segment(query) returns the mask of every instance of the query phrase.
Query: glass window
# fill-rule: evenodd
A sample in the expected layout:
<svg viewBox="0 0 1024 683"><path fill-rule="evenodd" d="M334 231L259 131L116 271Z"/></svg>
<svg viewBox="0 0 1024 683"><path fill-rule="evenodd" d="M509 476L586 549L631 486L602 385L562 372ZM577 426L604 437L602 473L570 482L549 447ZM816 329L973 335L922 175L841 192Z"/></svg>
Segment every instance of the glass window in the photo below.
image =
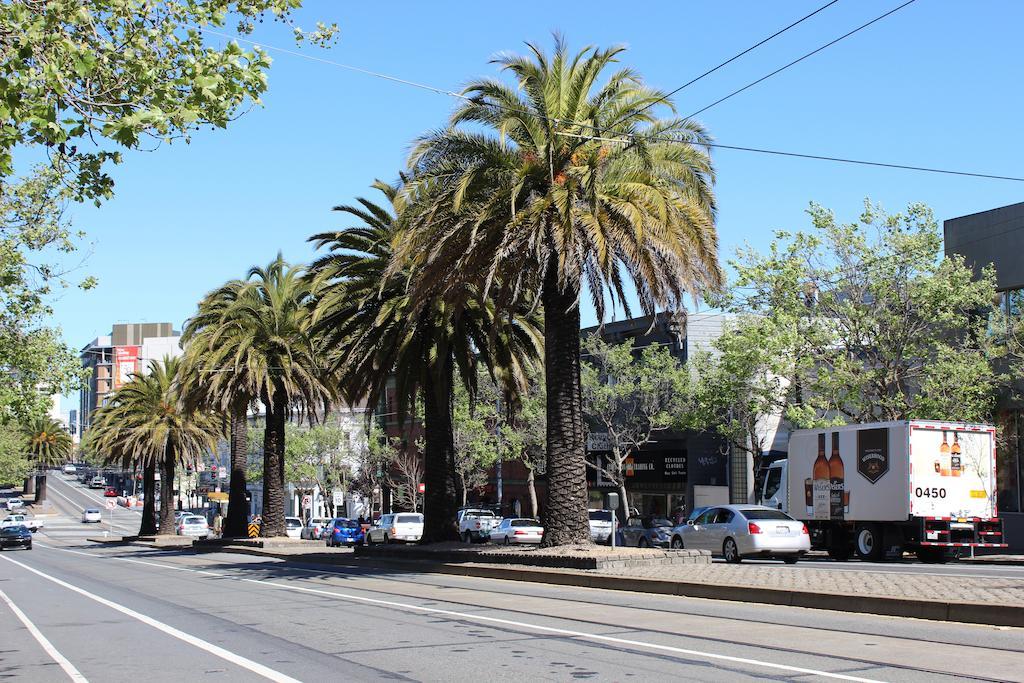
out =
<svg viewBox="0 0 1024 683"><path fill-rule="evenodd" d="M791 520L791 518L781 511L769 509L754 509L750 510L743 510L743 516L750 520Z"/></svg>
<svg viewBox="0 0 1024 683"><path fill-rule="evenodd" d="M396 519L396 523L418 523L422 522L421 516L417 514L410 515L398 515Z"/></svg>
<svg viewBox="0 0 1024 683"><path fill-rule="evenodd" d="M717 507L706 510L699 516L695 522L695 524L704 524L704 525L713 523L718 511Z"/></svg>
<svg viewBox="0 0 1024 683"><path fill-rule="evenodd" d="M531 519L515 519L510 521L510 525L513 527L531 527L540 526L539 521Z"/></svg>
<svg viewBox="0 0 1024 683"><path fill-rule="evenodd" d="M589 512L589 519L595 521L611 521L611 512L606 510L594 510Z"/></svg>
<svg viewBox="0 0 1024 683"><path fill-rule="evenodd" d="M764 495L765 499L773 497L778 491L781 485L781 479L782 469L779 467L768 469L766 478Z"/></svg>
<svg viewBox="0 0 1024 683"><path fill-rule="evenodd" d="M673 526L672 522L665 518L651 518L649 522L648 528L669 527Z"/></svg>
<svg viewBox="0 0 1024 683"><path fill-rule="evenodd" d="M733 519L735 515L731 510L725 509L719 509L719 510L716 516L715 523L724 524L730 523Z"/></svg>

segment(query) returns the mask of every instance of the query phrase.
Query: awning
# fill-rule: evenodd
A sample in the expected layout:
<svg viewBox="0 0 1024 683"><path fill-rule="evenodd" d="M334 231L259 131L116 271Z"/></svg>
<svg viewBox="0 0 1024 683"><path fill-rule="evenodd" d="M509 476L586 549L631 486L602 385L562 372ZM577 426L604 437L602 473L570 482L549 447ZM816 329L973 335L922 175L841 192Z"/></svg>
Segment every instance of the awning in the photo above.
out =
<svg viewBox="0 0 1024 683"><path fill-rule="evenodd" d="M229 499L229 494L224 492L211 492L205 495L209 501L216 502L222 502L226 503Z"/></svg>

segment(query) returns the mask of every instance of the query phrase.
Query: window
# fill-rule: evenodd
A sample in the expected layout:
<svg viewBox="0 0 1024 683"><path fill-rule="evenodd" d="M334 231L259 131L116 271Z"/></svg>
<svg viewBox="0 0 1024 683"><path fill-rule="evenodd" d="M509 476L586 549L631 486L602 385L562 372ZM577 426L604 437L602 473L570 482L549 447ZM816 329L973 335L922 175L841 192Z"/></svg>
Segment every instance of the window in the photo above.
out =
<svg viewBox="0 0 1024 683"><path fill-rule="evenodd" d="M638 517L630 517L627 521L627 526L632 527L642 527L642 520Z"/></svg>
<svg viewBox="0 0 1024 683"><path fill-rule="evenodd" d="M589 519L593 521L611 521L611 511L603 510L594 510L589 512Z"/></svg>
<svg viewBox="0 0 1024 683"><path fill-rule="evenodd" d="M752 509L748 510L743 510L743 515L749 520L791 520L790 517L781 511L769 509Z"/></svg>
<svg viewBox="0 0 1024 683"><path fill-rule="evenodd" d="M396 519L396 523L400 523L413 524L422 522L421 516L417 514L411 515L398 515Z"/></svg>
<svg viewBox="0 0 1024 683"><path fill-rule="evenodd" d="M713 508L706 510L699 516L695 522L697 524L704 525L714 523L714 520L718 512L718 508Z"/></svg>
<svg viewBox="0 0 1024 683"><path fill-rule="evenodd" d="M673 525L670 520L663 518L653 518L648 521L648 528L668 527L672 527Z"/></svg>
<svg viewBox="0 0 1024 683"><path fill-rule="evenodd" d="M774 496L778 491L781 485L781 479L782 469L778 467L768 469L766 478L764 496L766 500Z"/></svg>
<svg viewBox="0 0 1024 683"><path fill-rule="evenodd" d="M515 519L511 521L511 527L529 527L540 526L540 524L537 520L527 519Z"/></svg>
<svg viewBox="0 0 1024 683"><path fill-rule="evenodd" d="M719 509L717 514L715 518L715 523L721 524L725 524L730 523L733 519L735 515L731 510L726 509L722 508L724 509Z"/></svg>

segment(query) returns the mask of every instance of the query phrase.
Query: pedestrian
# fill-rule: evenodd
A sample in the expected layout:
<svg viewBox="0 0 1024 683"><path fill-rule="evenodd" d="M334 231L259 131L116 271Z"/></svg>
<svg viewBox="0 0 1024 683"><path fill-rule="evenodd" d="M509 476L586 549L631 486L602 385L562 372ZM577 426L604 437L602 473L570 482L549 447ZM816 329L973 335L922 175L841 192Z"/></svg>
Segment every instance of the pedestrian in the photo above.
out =
<svg viewBox="0 0 1024 683"><path fill-rule="evenodd" d="M213 532L215 536L220 537L222 534L223 519L219 511L215 515L213 521Z"/></svg>

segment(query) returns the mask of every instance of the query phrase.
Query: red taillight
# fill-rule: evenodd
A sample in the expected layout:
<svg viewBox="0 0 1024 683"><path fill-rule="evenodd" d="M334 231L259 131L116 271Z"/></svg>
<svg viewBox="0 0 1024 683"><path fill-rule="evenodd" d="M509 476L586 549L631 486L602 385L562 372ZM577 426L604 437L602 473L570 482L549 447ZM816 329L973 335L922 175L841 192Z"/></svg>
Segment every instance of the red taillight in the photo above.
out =
<svg viewBox="0 0 1024 683"><path fill-rule="evenodd" d="M809 535L809 531L807 526L805 524L802 525L801 533L805 535Z"/></svg>
<svg viewBox="0 0 1024 683"><path fill-rule="evenodd" d="M521 535L528 535L529 532L522 530L516 530L515 532L514 530L514 535L518 536Z"/></svg>
<svg viewBox="0 0 1024 683"><path fill-rule="evenodd" d="M475 523L475 528L480 529L481 527L480 521Z"/></svg>
<svg viewBox="0 0 1024 683"><path fill-rule="evenodd" d="M761 534L762 532L761 528L753 522L748 522L748 532L751 534Z"/></svg>
<svg viewBox="0 0 1024 683"><path fill-rule="evenodd" d="M394 528L393 526L391 529L390 527L390 533L393 535L397 534L395 526Z"/></svg>

